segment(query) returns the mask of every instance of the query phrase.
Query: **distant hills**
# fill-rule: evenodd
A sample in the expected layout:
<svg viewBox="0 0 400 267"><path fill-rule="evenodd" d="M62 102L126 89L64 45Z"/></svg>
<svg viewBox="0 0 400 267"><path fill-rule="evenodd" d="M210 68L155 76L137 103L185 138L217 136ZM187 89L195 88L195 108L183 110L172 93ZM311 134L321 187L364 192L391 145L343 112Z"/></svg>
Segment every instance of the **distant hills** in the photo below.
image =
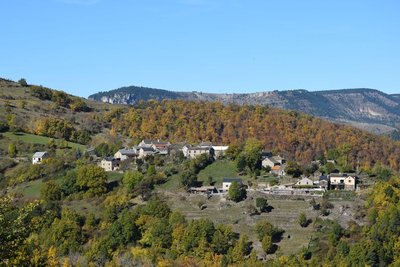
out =
<svg viewBox="0 0 400 267"><path fill-rule="evenodd" d="M101 92L90 96L88 98L96 101L117 104L127 104L132 105L137 103L142 100L148 100L179 99L191 101L214 101L221 102L225 104L232 103L243 105L245 104L254 105L267 105L280 108L299 111L333 121L345 123L379 134L389 134L396 135L400 126L400 94L390 95L374 89L362 88L319 91L312 92L300 89L294 90L263 92L243 94L220 94L197 92L179 92L150 88L133 86L129 86L106 92Z"/></svg>

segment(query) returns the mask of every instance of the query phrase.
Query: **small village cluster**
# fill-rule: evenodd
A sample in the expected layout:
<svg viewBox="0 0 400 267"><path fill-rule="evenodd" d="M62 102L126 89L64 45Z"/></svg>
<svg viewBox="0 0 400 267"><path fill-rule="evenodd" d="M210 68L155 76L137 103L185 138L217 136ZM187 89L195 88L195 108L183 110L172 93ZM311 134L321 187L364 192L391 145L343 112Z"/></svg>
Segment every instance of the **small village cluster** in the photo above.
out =
<svg viewBox="0 0 400 267"><path fill-rule="evenodd" d="M229 146L216 146L209 142L202 142L197 145L193 145L185 143L175 144L157 139L144 139L138 145L131 148L126 148L118 150L113 157L107 157L102 159L98 165L107 172L119 171L121 162L128 160L143 159L151 155L157 155L168 156L179 151L188 159L193 159L204 154L211 155L216 159L224 156ZM295 183L271 186L261 182L257 186L267 193L275 194L290 195L312 194L316 192L322 192L328 190L356 190L357 178L356 174L335 173L327 175L316 175L313 180L309 177L304 177L300 179ZM270 169L270 173L277 177L282 177L286 175L286 159L279 155L274 156L271 152L261 152L262 161L261 163L264 168ZM214 186L191 187L188 191L192 193L201 194L226 193L233 181L243 185L241 178L224 178L221 189ZM32 164L40 164L44 159L49 158L48 152L37 152L33 155Z"/></svg>
<svg viewBox="0 0 400 267"><path fill-rule="evenodd" d="M153 155L158 155L167 156L178 151L182 151L183 155L188 159L193 159L203 154L207 154L212 156L216 159L225 155L225 153L229 146L216 146L209 142L203 142L196 146L189 144L184 143L178 144L172 144L167 141L144 139L138 145L131 148L126 148L118 150L114 155L114 157L109 157L105 158L101 161L100 166L106 171L115 171L119 170L120 164L123 161L130 159L143 159L148 156Z"/></svg>

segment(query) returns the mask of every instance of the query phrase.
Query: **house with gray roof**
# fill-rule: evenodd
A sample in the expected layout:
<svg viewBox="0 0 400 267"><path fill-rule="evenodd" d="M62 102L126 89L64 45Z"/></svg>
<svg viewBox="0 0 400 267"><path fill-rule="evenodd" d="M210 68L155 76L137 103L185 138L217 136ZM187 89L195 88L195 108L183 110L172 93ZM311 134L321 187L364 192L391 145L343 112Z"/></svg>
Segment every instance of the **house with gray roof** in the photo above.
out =
<svg viewBox="0 0 400 267"><path fill-rule="evenodd" d="M32 158L32 164L41 164L44 159L49 158L49 154L45 151L43 152L38 152L34 153L33 157Z"/></svg>
<svg viewBox="0 0 400 267"><path fill-rule="evenodd" d="M210 146L203 146L205 147L199 146L195 146L187 145L182 148L182 151L185 157L189 159L193 159L203 154L207 154L213 156L214 156L214 149Z"/></svg>
<svg viewBox="0 0 400 267"><path fill-rule="evenodd" d="M265 169L268 165L271 168L278 165L282 165L286 163L286 160L282 157L278 155L278 156L267 157L262 160L262 165Z"/></svg>
<svg viewBox="0 0 400 267"><path fill-rule="evenodd" d="M131 148L133 149L121 149L117 151L114 155L114 158L120 159L120 161L124 161L128 159L132 159L138 156L138 152L136 148Z"/></svg>

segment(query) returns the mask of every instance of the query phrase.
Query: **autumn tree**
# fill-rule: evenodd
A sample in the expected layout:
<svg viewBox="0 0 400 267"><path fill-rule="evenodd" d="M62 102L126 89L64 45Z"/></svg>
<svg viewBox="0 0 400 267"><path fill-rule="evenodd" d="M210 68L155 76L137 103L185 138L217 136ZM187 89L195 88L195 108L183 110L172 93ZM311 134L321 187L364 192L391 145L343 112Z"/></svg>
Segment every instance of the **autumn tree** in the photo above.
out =
<svg viewBox="0 0 400 267"><path fill-rule="evenodd" d="M244 186L235 181L233 181L230 186L228 190L228 195L230 199L236 202L238 202L245 199L246 197L246 190Z"/></svg>
<svg viewBox="0 0 400 267"><path fill-rule="evenodd" d="M243 153L247 167L251 173L254 173L256 169L260 169L261 167L261 153L263 149L263 144L258 140L253 138L249 138L246 142L244 146L244 150Z"/></svg>
<svg viewBox="0 0 400 267"><path fill-rule="evenodd" d="M261 241L262 247L265 252L269 254L270 253L272 252L273 246L274 245L272 241L272 237L269 235L265 235L262 239Z"/></svg>
<svg viewBox="0 0 400 267"><path fill-rule="evenodd" d="M232 227L228 225L217 225L216 229L212 238L211 246L213 249L213 251L219 254L226 254L231 246L234 244L236 240L236 236L232 229Z"/></svg>
<svg viewBox="0 0 400 267"><path fill-rule="evenodd" d="M82 191L86 192L90 196L98 195L106 192L106 188L107 176L105 172L101 167L93 165L84 165L79 167L77 171L76 183Z"/></svg>
<svg viewBox="0 0 400 267"><path fill-rule="evenodd" d="M275 227L270 223L267 220L263 219L265 220L261 220L256 223L255 228L258 238L260 241L266 236L271 236L273 240L274 239L279 239L281 235L282 235L284 231Z"/></svg>
<svg viewBox="0 0 400 267"><path fill-rule="evenodd" d="M267 199L263 198L256 198L256 207L259 208L260 212L265 212L267 209L269 205L268 206L268 202Z"/></svg>
<svg viewBox="0 0 400 267"><path fill-rule="evenodd" d="M47 201L56 201L61 199L62 193L60 186L55 182L53 181L49 181L45 183L40 192L41 192L41 198Z"/></svg>
<svg viewBox="0 0 400 267"><path fill-rule="evenodd" d="M9 157L13 158L17 155L17 151L16 146L14 143L10 143L8 146L8 153Z"/></svg>
<svg viewBox="0 0 400 267"><path fill-rule="evenodd" d="M38 202L29 203L19 207L13 203L13 199L9 197L0 197L0 265L6 266L16 259L18 255L21 255L25 254L24 248L25 248L24 244L29 235L37 230L39 226L34 223L35 219L34 214L39 205ZM19 263L23 265L28 265L26 261L24 264Z"/></svg>
<svg viewBox="0 0 400 267"><path fill-rule="evenodd" d="M244 260L248 254L249 255L251 251L251 246L248 237L245 235L241 235L239 239L236 243L232 250L231 257L232 255L233 262L237 263L240 262L244 261Z"/></svg>
<svg viewBox="0 0 400 267"><path fill-rule="evenodd" d="M50 226L42 237L43 239L43 244L48 247L52 246L56 247L58 251L62 254L79 251L85 239L83 234L82 227L84 223L83 219L80 215L75 212L68 209L63 209L62 213L61 218L55 218L54 222Z"/></svg>
<svg viewBox="0 0 400 267"><path fill-rule="evenodd" d="M123 178L122 182L126 188L130 191L133 191L140 183L144 178L144 175L141 173L137 171L132 171L134 172L126 172Z"/></svg>

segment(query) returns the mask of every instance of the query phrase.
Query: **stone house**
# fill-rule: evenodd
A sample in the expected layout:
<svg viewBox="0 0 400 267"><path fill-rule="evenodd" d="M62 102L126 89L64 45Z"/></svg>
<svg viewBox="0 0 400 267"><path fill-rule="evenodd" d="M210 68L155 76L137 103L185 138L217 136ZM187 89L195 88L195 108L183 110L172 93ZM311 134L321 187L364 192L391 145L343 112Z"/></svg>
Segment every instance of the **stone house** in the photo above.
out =
<svg viewBox="0 0 400 267"><path fill-rule="evenodd" d="M279 176L283 176L286 175L285 168L285 166L283 165L276 165L272 167L270 172L275 175Z"/></svg>
<svg viewBox="0 0 400 267"><path fill-rule="evenodd" d="M137 149L133 148L134 149L121 149L117 151L114 155L114 158L119 159L121 160L119 161L124 161L128 159L133 159L137 157L138 156L138 152Z"/></svg>
<svg viewBox="0 0 400 267"><path fill-rule="evenodd" d="M141 159L146 157L147 156L157 154L157 151L152 147L140 147L139 149L138 158Z"/></svg>
<svg viewBox="0 0 400 267"><path fill-rule="evenodd" d="M340 174L330 174L329 179L330 185L330 189L333 190L355 190L356 188L356 181L357 179L355 175L351 175L343 173L338 173Z"/></svg>
<svg viewBox="0 0 400 267"><path fill-rule="evenodd" d="M107 172L119 170L120 162L120 160L112 157L109 157L105 158L101 161L100 166L102 168Z"/></svg>
<svg viewBox="0 0 400 267"><path fill-rule="evenodd" d="M185 157L189 159L193 159L203 154L207 154L213 156L214 156L214 150L212 147L208 147L204 146L204 147L199 146L195 146L187 145L182 148L182 151Z"/></svg>
<svg viewBox="0 0 400 267"><path fill-rule="evenodd" d="M262 160L262 165L265 169L268 165L271 169L274 166L286 164L286 160L280 156L279 155L277 156L267 157Z"/></svg>

